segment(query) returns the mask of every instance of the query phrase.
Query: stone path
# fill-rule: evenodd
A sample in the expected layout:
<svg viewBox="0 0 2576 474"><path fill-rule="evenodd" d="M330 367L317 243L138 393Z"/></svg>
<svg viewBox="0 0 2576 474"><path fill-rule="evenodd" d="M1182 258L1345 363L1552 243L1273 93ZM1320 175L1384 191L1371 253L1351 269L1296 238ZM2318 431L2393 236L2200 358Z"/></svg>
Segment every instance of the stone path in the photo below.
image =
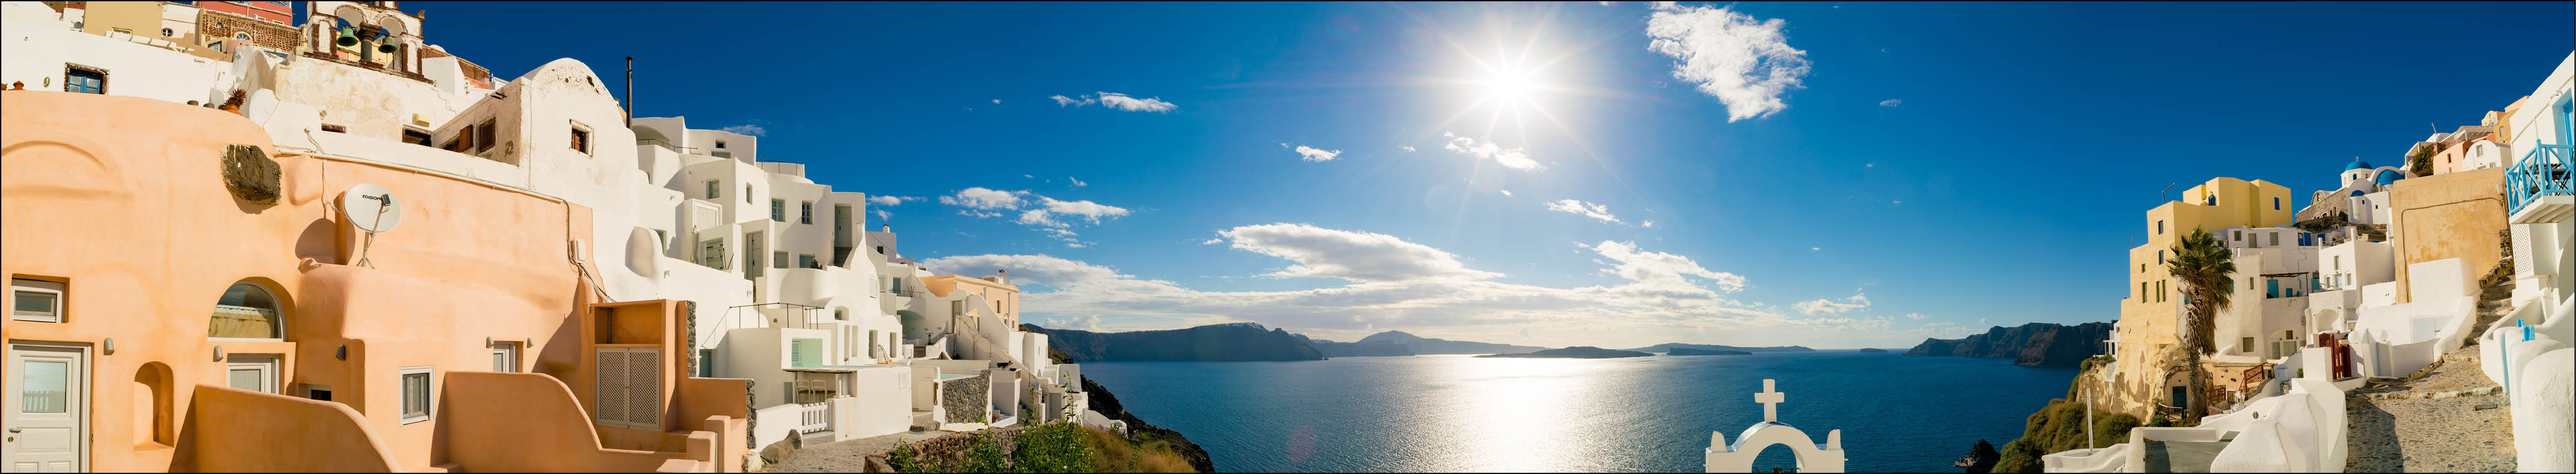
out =
<svg viewBox="0 0 2576 474"><path fill-rule="evenodd" d="M2477 346L2471 345L2444 355L2440 363L2408 378L2390 383L2376 381L2351 393L2347 400L2350 455L2345 472L2516 472L2516 463L2509 410L2504 395L2479 371ZM2486 410L2475 409L2482 405L2496 405Z"/></svg>
<svg viewBox="0 0 2576 474"><path fill-rule="evenodd" d="M864 456L890 450L899 443L914 443L955 433L948 431L933 430L922 432L907 432L836 442L808 445L783 462L765 466L755 472L862 472L864 468Z"/></svg>

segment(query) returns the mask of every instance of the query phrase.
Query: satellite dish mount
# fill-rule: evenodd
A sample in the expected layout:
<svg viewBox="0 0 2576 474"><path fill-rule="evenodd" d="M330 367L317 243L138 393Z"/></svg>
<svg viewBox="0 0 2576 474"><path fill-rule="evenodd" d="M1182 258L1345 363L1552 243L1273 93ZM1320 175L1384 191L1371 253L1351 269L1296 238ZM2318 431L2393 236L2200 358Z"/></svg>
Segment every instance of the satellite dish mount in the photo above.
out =
<svg viewBox="0 0 2576 474"><path fill-rule="evenodd" d="M374 235L392 230L400 221L403 214L398 199L388 190L376 184L359 184L343 194L339 207L345 220L353 226L366 233L363 240L360 258L355 265L373 268L367 256L371 249Z"/></svg>

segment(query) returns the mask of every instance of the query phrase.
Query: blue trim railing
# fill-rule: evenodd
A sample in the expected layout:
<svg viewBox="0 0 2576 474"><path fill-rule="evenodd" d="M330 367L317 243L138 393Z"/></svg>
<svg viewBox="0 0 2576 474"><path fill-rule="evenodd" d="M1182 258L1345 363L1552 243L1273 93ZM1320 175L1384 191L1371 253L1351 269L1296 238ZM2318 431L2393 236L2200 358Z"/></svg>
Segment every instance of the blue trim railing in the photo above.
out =
<svg viewBox="0 0 2576 474"><path fill-rule="evenodd" d="M2506 190L2509 212L2518 213L2527 205L2541 197L2560 195L2576 195L2576 159L2572 159L2570 155L2576 155L2576 146L2539 144L2508 170L2506 177Z"/></svg>

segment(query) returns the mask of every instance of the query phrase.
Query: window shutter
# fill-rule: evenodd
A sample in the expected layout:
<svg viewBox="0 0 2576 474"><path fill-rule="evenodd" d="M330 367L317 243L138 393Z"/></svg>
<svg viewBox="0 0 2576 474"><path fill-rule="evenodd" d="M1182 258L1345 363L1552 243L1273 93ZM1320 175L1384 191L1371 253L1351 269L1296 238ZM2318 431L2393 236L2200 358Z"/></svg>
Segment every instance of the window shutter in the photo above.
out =
<svg viewBox="0 0 2576 474"><path fill-rule="evenodd" d="M630 428L660 431L661 426L660 387L659 380L660 370L659 349L630 348L627 357L625 394L628 399L625 408Z"/></svg>
<svg viewBox="0 0 2576 474"><path fill-rule="evenodd" d="M814 367L820 359L818 352L819 339L805 338L791 339L791 367Z"/></svg>
<svg viewBox="0 0 2576 474"><path fill-rule="evenodd" d="M595 382L597 412L595 418L598 424L613 426L626 426L628 398L625 381L628 363L627 353L621 348L597 348L596 353Z"/></svg>

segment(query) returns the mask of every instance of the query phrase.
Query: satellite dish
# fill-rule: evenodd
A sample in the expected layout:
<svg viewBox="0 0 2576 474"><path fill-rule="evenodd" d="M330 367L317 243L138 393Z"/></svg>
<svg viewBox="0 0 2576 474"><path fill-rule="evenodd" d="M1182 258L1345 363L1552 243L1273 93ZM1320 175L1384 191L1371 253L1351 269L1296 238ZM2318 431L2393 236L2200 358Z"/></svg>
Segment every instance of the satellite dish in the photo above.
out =
<svg viewBox="0 0 2576 474"><path fill-rule="evenodd" d="M342 195L339 206L348 223L371 234L391 231L401 220L402 210L395 196L382 186L370 183L355 186Z"/></svg>

